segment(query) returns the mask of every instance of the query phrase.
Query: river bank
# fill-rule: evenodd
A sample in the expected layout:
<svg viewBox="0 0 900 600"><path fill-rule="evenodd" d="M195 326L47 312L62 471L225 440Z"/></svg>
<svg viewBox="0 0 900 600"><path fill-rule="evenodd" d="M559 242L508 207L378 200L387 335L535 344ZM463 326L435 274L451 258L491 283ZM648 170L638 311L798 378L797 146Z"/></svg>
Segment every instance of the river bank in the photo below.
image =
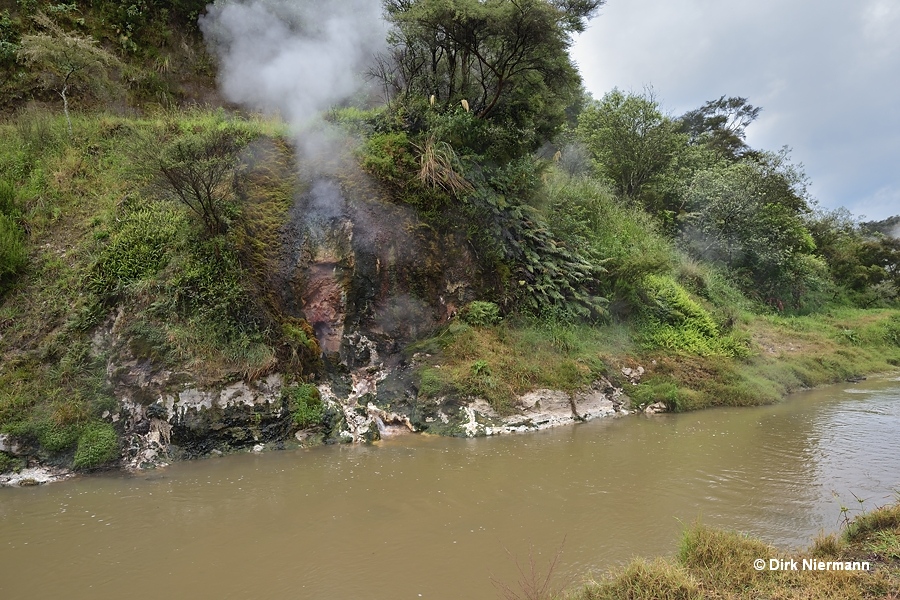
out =
<svg viewBox="0 0 900 600"><path fill-rule="evenodd" d="M756 317L744 324L750 354L742 359L674 353L642 353L613 328L568 327L548 336L546 331L511 326L473 327L459 323L433 339L415 344L389 368L373 353L371 363L317 386L316 396L323 416L305 427L295 421L296 406L283 377L275 373L255 382L239 382L217 389L184 384L179 389L171 384L184 374L163 371L149 374L139 362L110 369L121 383L119 408L104 414L104 419L125 432L115 460L104 465L129 471L157 469L179 460L239 452L259 452L334 443L369 443L407 433L476 437L529 432L633 413L685 412L716 406L752 406L777 402L794 392L842 381L855 381L894 368L900 346L894 346L895 311L843 311L821 318ZM0 456L4 456L0 485L32 485L70 478L72 471L63 462L47 462L39 447L5 433L0 436ZM510 401L463 395L475 386L515 390L517 376L527 370L545 384L562 383L567 389L537 388L517 395ZM435 374L449 378L450 383L428 384ZM588 387L573 387L587 375L595 378Z"/></svg>
<svg viewBox="0 0 900 600"><path fill-rule="evenodd" d="M800 550L778 549L758 539L735 532L712 528L696 523L684 530L675 558L634 559L630 563L559 597L551 592L526 596L540 600L561 597L571 600L617 600L623 598L669 599L676 600L776 598L791 599L866 599L894 598L900 587L900 502L874 509L846 520L840 534L820 534L808 548ZM524 583L523 589L541 590L546 581L542 574L535 574Z"/></svg>

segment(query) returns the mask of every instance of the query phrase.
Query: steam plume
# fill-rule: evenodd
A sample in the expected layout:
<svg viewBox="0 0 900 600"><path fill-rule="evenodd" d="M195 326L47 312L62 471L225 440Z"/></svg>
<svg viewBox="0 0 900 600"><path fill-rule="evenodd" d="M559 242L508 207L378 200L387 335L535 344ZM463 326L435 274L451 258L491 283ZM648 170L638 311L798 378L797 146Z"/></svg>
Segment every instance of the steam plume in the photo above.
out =
<svg viewBox="0 0 900 600"><path fill-rule="evenodd" d="M361 74L372 55L384 46L387 26L382 17L380 0L343 0L338 2L325 0L216 0L198 22L208 46L220 61L219 84L228 101L269 112L279 112L285 120L296 126L303 126L323 111L350 98L361 89L363 80Z"/></svg>

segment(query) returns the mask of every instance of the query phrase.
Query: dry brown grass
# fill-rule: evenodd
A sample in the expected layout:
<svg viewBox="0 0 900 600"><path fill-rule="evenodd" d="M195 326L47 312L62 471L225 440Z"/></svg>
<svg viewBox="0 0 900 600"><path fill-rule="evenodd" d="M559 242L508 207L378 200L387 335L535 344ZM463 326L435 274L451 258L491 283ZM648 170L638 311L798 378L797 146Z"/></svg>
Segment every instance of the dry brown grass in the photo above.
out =
<svg viewBox="0 0 900 600"><path fill-rule="evenodd" d="M719 530L696 524L685 531L677 558L649 562L639 558L595 581L591 581L566 596L570 600L644 599L777 600L896 600L900 591L900 560L883 549L892 548L900 533L900 503L863 514L853 520L842 538L834 534L820 535L806 551L785 553L739 533ZM832 561L868 561L872 567L869 571L755 570L753 560L792 559L801 565L804 558Z"/></svg>
<svg viewBox="0 0 900 600"><path fill-rule="evenodd" d="M473 185L458 172L459 159L452 147L446 142L438 141L432 136L427 138L422 146L416 146L420 153L419 161L420 167L418 178L421 182L434 188L439 188L452 195L462 195L475 191Z"/></svg>

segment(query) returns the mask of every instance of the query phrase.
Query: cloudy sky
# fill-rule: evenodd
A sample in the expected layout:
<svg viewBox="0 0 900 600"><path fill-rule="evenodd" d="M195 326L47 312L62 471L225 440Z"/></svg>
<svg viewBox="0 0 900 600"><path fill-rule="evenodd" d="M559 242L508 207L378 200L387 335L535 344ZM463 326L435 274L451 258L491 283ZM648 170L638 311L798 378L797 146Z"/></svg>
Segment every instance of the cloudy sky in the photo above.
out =
<svg viewBox="0 0 900 600"><path fill-rule="evenodd" d="M900 212L900 0L609 0L599 16L577 40L572 52L589 90L598 98L611 88L639 91L650 84L665 110L676 116L722 95L745 97L764 111L748 131L748 141L752 147L774 150L790 145L794 162L802 163L813 184L810 190L824 208L847 207L856 215L878 220Z"/></svg>

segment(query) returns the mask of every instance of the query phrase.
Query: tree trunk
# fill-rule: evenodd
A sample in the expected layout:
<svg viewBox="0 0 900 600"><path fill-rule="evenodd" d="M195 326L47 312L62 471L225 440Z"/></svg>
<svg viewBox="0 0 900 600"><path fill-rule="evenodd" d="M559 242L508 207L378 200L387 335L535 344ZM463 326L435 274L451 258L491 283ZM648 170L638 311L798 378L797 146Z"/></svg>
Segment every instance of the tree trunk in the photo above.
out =
<svg viewBox="0 0 900 600"><path fill-rule="evenodd" d="M68 84L64 84L60 92L59 93L63 101L63 105L64 113L67 123L69 136L73 138L73 129L68 108L67 93Z"/></svg>

